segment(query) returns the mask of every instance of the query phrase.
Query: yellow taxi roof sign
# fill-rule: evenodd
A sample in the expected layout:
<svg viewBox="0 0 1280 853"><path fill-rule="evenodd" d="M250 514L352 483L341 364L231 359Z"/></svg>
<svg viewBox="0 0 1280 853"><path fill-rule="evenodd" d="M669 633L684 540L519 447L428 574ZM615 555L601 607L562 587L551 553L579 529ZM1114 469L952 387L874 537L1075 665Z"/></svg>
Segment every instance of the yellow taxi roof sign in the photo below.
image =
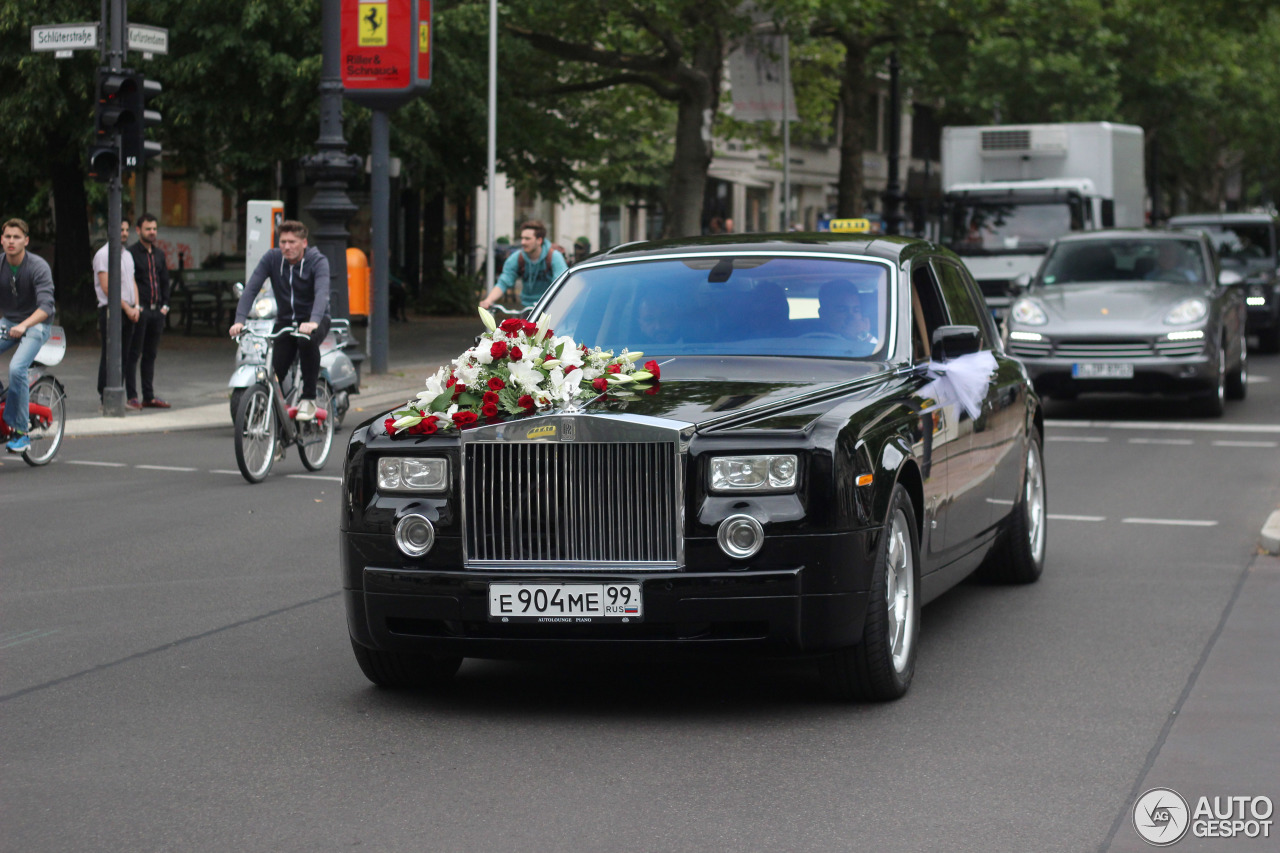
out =
<svg viewBox="0 0 1280 853"><path fill-rule="evenodd" d="M848 219L834 219L830 221L829 228L831 232L842 233L869 233L872 229L872 225L869 219L863 218L850 218Z"/></svg>

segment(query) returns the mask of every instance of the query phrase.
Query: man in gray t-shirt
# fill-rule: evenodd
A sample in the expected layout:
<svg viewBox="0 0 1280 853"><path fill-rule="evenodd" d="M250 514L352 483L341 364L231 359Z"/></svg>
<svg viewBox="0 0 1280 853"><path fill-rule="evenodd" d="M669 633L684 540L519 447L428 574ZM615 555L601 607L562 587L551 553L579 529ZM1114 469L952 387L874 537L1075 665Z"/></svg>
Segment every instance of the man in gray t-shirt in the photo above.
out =
<svg viewBox="0 0 1280 853"><path fill-rule="evenodd" d="M30 448L30 442L26 434L29 426L29 369L39 351L51 334L50 320L55 312L53 279L49 265L41 258L26 250L29 240L29 226L22 219L9 219L0 229L0 242L5 256L0 265L0 353L17 349L10 363L9 380L5 401L4 420L11 434L6 446L9 452L21 453Z"/></svg>
<svg viewBox="0 0 1280 853"><path fill-rule="evenodd" d="M143 407L137 397L136 379L128 369L128 357L136 325L141 315L137 302L134 259L131 253L123 248L128 239L129 225L128 220L121 220L121 301L122 305L121 328L121 350L122 372L126 385L128 409L139 410ZM98 305L101 352L97 388L101 403L106 381L107 347L107 317L109 242L104 244L93 257L93 268Z"/></svg>

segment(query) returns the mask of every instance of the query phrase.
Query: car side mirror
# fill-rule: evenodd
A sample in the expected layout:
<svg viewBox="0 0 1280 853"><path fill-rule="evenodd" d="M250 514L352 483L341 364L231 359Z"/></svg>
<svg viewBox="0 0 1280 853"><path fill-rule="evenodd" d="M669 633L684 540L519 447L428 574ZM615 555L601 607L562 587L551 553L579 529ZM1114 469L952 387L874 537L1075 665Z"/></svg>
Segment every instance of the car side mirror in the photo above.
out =
<svg viewBox="0 0 1280 853"><path fill-rule="evenodd" d="M936 328L932 335L932 349L934 361L945 361L960 356L978 352L981 347L981 336L978 327L970 325L948 325Z"/></svg>
<svg viewBox="0 0 1280 853"><path fill-rule="evenodd" d="M1015 277L1010 283L1010 291L1015 295L1021 294L1030 286L1032 279L1031 273L1024 272Z"/></svg>
<svg viewBox="0 0 1280 853"><path fill-rule="evenodd" d="M1229 286L1241 284L1245 283L1245 277L1238 272L1230 269L1224 269L1219 273L1218 280L1218 284L1222 286Z"/></svg>

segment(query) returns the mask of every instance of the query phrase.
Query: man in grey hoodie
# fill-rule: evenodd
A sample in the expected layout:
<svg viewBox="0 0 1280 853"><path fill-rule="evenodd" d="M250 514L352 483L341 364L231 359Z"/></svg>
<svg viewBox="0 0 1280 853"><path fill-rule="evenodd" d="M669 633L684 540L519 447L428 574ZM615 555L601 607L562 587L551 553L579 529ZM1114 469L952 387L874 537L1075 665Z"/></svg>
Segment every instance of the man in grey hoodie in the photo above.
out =
<svg viewBox="0 0 1280 853"><path fill-rule="evenodd" d="M29 240L29 227L25 221L16 218L6 221L0 231L0 239L5 257L0 264L0 354L16 347L16 352L10 363L8 388L5 403L4 419L12 434L6 445L8 452L21 453L30 448L30 440L26 434L29 426L29 369L37 354L52 332L50 321L55 313L53 279L49 265L40 257L26 250Z"/></svg>
<svg viewBox="0 0 1280 853"><path fill-rule="evenodd" d="M300 221L286 220L280 224L279 247L266 251L250 278L237 304L235 321L228 331L233 338L242 331L249 312L264 282L270 279L277 306L276 332L289 325L297 324L299 332L308 335L307 339L286 335L276 340L273 356L273 368L278 378L283 381L296 354L301 362L302 392L296 416L297 421L313 420L316 413L315 397L320 365L320 346L328 332L330 324L329 301L330 272L328 261L319 250L308 246L308 230Z"/></svg>

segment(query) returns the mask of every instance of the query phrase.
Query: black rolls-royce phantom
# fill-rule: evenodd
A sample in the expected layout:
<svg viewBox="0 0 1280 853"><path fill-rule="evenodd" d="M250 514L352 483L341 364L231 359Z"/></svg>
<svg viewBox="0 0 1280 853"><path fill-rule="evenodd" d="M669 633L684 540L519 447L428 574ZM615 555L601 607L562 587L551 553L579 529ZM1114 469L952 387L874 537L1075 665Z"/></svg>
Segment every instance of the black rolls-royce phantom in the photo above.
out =
<svg viewBox="0 0 1280 853"><path fill-rule="evenodd" d="M435 376L407 409L363 423L353 433L345 458L341 528L342 578L353 651L366 677L384 687L438 687L453 676L464 657L509 658L571 650L616 655L690 651L819 656L824 681L840 697L886 700L904 695L913 677L921 606L978 569L994 580L1023 584L1037 580L1044 564L1046 519L1041 406L1021 364L1005 355L989 311L962 263L948 251L918 239L793 233L629 244L577 264L554 283L527 322L508 320Z"/></svg>

